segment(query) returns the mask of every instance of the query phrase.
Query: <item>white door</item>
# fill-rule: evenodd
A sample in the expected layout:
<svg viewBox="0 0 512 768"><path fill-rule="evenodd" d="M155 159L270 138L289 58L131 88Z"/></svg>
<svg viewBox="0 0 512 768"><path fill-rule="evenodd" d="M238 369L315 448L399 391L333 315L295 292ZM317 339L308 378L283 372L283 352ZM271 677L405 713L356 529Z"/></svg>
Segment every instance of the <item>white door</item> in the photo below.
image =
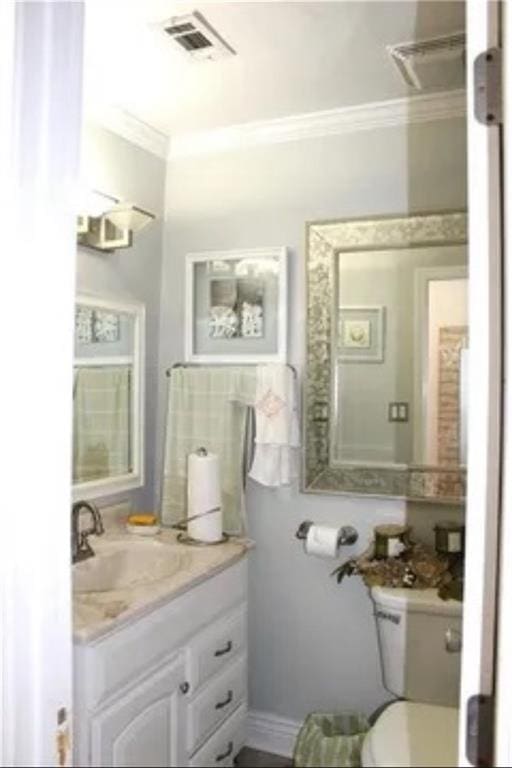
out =
<svg viewBox="0 0 512 768"><path fill-rule="evenodd" d="M120 768L132 766L163 768L170 766L182 766L186 764L185 717L186 700L179 687L185 681L185 665L181 655L177 660L161 669L150 678L137 686L100 714L93 717L91 727L91 765Z"/></svg>
<svg viewBox="0 0 512 768"><path fill-rule="evenodd" d="M489 713L493 710L496 622L496 596L498 565L498 535L500 508L501 440L502 414L502 269L500 156L501 130L495 115L494 124L486 125L476 119L473 110L475 90L473 64L479 53L500 46L500 4L491 0L479 0L467 3L469 206L469 313L470 321L469 378L470 382L469 405L468 485L466 558L459 756L460 765L493 765L493 732L486 725L486 701L490 702ZM481 714L480 729L477 717L468 721L468 704L471 700L474 712ZM479 708L476 696L484 697ZM491 735L486 745L486 733Z"/></svg>
<svg viewBox="0 0 512 768"><path fill-rule="evenodd" d="M2 486L0 551L1 643L0 672L0 761L7 766L49 766L70 763L71 683L71 583L70 548L72 352L76 239L76 187L78 183L81 113L83 2L3 2L0 6L0 200L2 239L0 257L0 344L3 371L0 377Z"/></svg>

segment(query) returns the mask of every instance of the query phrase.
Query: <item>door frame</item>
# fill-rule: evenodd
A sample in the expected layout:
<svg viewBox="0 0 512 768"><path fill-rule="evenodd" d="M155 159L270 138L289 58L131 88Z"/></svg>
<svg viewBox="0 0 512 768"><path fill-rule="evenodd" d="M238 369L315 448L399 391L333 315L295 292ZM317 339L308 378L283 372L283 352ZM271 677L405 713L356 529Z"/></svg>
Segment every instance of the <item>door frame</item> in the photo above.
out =
<svg viewBox="0 0 512 768"><path fill-rule="evenodd" d="M13 98L15 22L15 7L13 3L0 3L0 205L2 210L10 213L8 206L10 198L10 177L9 170L11 141L11 121L12 113L10 108ZM5 608L8 587L6 563L4 556L5 537L0 537L0 707L0 764L8 766L11 753L9 723L5 713L8 711L9 701L5 672L8 662L4 627L6 615ZM7 229L7 238L8 243L10 239L10 233ZM6 218L10 220L10 214Z"/></svg>
<svg viewBox="0 0 512 768"><path fill-rule="evenodd" d="M469 317L470 337L469 358L468 479L466 517L466 544L459 736L459 766L471 766L467 755L468 725L468 702L474 697L484 697L494 708L495 676L495 656L500 513L501 509L502 427L503 310L502 305L503 273L501 152L502 148L500 124L487 125L477 120L473 111L475 88L473 64L478 55L501 44L500 4L490 0L467 3L467 90L469 103L467 121L468 143L469 253ZM488 735L494 742L494 734L478 726L478 736ZM493 756L487 755L485 764L494 765ZM491 742L487 751L493 752Z"/></svg>
<svg viewBox="0 0 512 768"><path fill-rule="evenodd" d="M468 279L468 270L467 265L440 265L431 267L421 267L415 270L414 281L414 372L413 376L414 384L414 402L420 405L413 409L414 464L435 464L429 460L428 448L428 376L429 368L428 364L429 318L429 290L430 282L435 281L462 279Z"/></svg>
<svg viewBox="0 0 512 768"><path fill-rule="evenodd" d="M500 562L498 608L498 623L496 661L495 762L497 766L512 766L512 655L510 651L512 644L512 617L509 609L512 604L512 392L510 386L512 378L512 272L510 268L511 251L509 245L512 241L512 159L510 149L512 145L512 59L506 52L506 43L512 41L512 13L505 3L503 9L502 47L505 52L504 61L504 82L508 85L504 97L504 143L506 150L504 154L504 234L505 256L504 291L505 309L504 380L504 441L502 507L500 539Z"/></svg>
<svg viewBox="0 0 512 768"><path fill-rule="evenodd" d="M82 114L82 79L84 2L0 2L1 64L6 65L0 80L0 122L1 126L0 183L3 204L1 277L4 288L0 305L0 346L3 364L0 386L2 409L2 534L0 538L1 651L0 662L0 719L1 763L6 766L71 764L72 680L72 619L70 544L73 323L75 286L76 218Z"/></svg>

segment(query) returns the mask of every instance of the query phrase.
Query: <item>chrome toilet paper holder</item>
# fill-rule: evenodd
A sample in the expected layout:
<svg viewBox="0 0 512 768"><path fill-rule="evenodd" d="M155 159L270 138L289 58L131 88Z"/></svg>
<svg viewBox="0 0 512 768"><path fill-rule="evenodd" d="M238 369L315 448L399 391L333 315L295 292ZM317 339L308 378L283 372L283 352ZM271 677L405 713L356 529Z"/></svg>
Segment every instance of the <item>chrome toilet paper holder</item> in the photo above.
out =
<svg viewBox="0 0 512 768"><path fill-rule="evenodd" d="M357 530L351 526L343 526L340 530L338 541L338 546L352 545L356 543L359 535ZM301 523L295 534L296 538L303 541L306 540L309 530L313 524L313 521L307 520Z"/></svg>

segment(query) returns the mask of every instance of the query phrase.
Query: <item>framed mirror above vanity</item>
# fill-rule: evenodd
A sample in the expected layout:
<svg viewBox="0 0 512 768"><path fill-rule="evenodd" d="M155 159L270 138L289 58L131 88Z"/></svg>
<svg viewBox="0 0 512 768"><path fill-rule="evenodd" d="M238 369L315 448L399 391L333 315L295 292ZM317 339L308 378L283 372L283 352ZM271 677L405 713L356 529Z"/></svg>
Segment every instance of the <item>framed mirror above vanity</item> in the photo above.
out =
<svg viewBox="0 0 512 768"><path fill-rule="evenodd" d="M79 295L76 302L75 319L73 398L73 498L93 498L140 487L144 482L144 305L86 295Z"/></svg>
<svg viewBox="0 0 512 768"><path fill-rule="evenodd" d="M465 490L468 329L467 304L467 215L463 211L310 223L307 230L307 336L304 411L305 428L304 491L315 493L367 494L441 503L458 503L464 501Z"/></svg>

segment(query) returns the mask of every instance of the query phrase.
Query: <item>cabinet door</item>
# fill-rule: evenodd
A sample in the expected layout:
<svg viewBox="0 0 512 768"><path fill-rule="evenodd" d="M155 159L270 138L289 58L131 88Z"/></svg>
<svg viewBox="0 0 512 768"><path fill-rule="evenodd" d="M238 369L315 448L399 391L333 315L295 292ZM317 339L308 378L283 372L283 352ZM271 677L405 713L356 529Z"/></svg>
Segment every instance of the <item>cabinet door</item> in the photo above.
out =
<svg viewBox="0 0 512 768"><path fill-rule="evenodd" d="M179 687L184 681L185 668L182 656L164 667L91 719L91 766L132 766L165 768L184 765L186 759L185 732L185 701Z"/></svg>

